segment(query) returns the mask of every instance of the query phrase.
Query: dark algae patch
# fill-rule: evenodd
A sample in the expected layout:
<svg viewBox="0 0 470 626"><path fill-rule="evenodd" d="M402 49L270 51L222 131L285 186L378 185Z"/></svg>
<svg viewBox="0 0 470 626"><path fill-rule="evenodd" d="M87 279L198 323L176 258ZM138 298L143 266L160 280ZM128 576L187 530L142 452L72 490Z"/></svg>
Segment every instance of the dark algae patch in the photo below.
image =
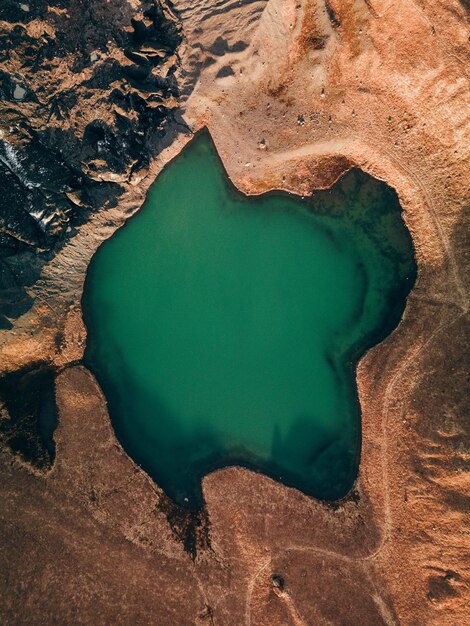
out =
<svg viewBox="0 0 470 626"><path fill-rule="evenodd" d="M201 134L159 175L142 210L98 250L89 268L83 302L88 334L86 361L106 393L114 429L126 450L180 506L198 507L202 504L201 478L210 471L233 463L254 469L316 497L332 500L345 496L356 479L360 451L360 414L355 381L356 363L366 350L389 334L399 321L416 274L411 238L404 225L396 195L387 185L354 170L344 177L329 191L319 192L307 201L279 192L252 199L236 191L229 182L208 134Z"/></svg>

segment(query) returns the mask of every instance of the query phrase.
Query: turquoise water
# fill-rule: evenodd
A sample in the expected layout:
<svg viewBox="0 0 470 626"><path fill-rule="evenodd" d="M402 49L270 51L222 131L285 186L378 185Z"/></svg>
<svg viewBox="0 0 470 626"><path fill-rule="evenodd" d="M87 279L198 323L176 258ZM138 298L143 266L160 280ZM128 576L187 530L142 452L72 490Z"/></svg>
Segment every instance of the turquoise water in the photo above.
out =
<svg viewBox="0 0 470 626"><path fill-rule="evenodd" d="M384 184L356 171L348 174L332 189L305 200L279 192L256 198L244 196L231 187L208 134L201 134L159 175L142 210L100 248L90 264L83 301L88 338L85 362L96 375L107 397L113 426L125 449L179 505L194 507L202 504L201 478L214 468L237 463L263 472L275 479L320 498L335 499L346 494L356 479L360 448L360 415L355 382L355 364L364 351L387 335L397 325L416 274L412 246L395 193Z"/></svg>

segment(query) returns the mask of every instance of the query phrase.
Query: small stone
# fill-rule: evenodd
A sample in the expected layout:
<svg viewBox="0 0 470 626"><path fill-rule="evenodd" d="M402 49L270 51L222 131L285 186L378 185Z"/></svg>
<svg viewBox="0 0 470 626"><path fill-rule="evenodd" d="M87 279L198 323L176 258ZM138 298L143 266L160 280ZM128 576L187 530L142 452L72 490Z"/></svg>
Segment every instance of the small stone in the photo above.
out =
<svg viewBox="0 0 470 626"><path fill-rule="evenodd" d="M26 93L26 89L25 89L19 85L16 85L13 94L13 98L20 101L23 99Z"/></svg>
<svg viewBox="0 0 470 626"><path fill-rule="evenodd" d="M30 11L30 8L28 4L20 4L20 7L23 11L28 12Z"/></svg>

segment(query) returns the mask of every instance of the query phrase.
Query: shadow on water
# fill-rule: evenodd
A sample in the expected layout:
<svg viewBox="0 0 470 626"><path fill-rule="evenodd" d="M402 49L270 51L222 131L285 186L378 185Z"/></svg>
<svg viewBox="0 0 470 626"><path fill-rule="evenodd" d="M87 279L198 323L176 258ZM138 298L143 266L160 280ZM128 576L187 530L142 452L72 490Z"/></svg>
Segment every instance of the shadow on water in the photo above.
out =
<svg viewBox="0 0 470 626"><path fill-rule="evenodd" d="M310 416L301 416L291 424L287 432L282 436L279 426L275 424L272 446L269 457L263 460L246 448L227 445L216 431L201 427L206 421L202 419L196 421L191 431L181 428L177 415L171 412L163 401L140 385L126 366L121 354L117 350L113 357L120 370L122 380L126 380L126 396L117 395L98 366L91 368L98 380L103 381L102 388L107 398L114 429L129 456L149 474L171 499L184 508L197 509L204 505L201 485L203 477L213 471L229 466L241 466L266 475L289 486L300 488L306 494L321 499L334 500L343 496L345 483L353 484L357 463L357 448L349 446L341 437L330 433ZM154 434L148 427L148 422L134 418L137 414L159 420L159 434ZM87 361L97 361L96 356L88 352ZM128 417L131 412L134 416L131 424ZM139 398L138 404L134 403L131 398Z"/></svg>
<svg viewBox="0 0 470 626"><path fill-rule="evenodd" d="M113 355L114 365L120 371L121 379L126 381L126 395L118 395L113 385L108 382L104 369L94 365L89 367L99 380L107 400L114 429L129 456L148 473L165 492L176 502L182 506L190 508L198 508L203 504L201 485L201 479L207 473L203 470L194 472L195 465L199 468L208 455L208 450L220 449L222 458L224 446L215 431L199 428L197 423L191 433L186 432L180 425L178 418L161 399L138 383L132 373L126 366L121 352L117 350ZM154 434L143 418L158 419L160 433L164 433L164 437ZM100 361L90 348L85 356L88 364ZM134 414L134 420L129 420L129 413Z"/></svg>

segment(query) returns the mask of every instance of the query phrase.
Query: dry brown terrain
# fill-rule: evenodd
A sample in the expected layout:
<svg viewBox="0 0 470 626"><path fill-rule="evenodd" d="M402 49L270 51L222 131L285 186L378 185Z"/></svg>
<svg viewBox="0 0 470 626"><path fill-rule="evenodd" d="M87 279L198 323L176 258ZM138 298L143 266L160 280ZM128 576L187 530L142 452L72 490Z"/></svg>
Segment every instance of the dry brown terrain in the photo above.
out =
<svg viewBox="0 0 470 626"><path fill-rule="evenodd" d="M0 454L2 506L0 510L0 622L11 625L93 624L359 626L463 626L469 622L470 591L468 340L470 125L468 11L458 0L199 0L173 0L184 37L178 51L178 108L192 133L207 125L234 185L249 194L282 188L302 195L330 185L351 166L359 167L396 188L415 247L419 274L401 323L389 338L366 355L358 369L363 434L360 473L354 492L342 502L327 505L248 470L228 467L204 479L205 511L193 518L178 511L150 479L125 454L113 435L102 392L80 361L86 337L80 314L80 296L87 265L95 249L142 203L150 181L192 136L178 133L149 158L149 164L120 176L122 191L116 204L93 214L41 269L39 279L28 289L34 304L0 333L2 371L13 373L29 366L53 368L59 417L54 464L33 465L5 445ZM46 27L37 19L28 26L30 34ZM128 10L141 11L138 1L125 3ZM118 180L105 163L97 169Z"/></svg>

